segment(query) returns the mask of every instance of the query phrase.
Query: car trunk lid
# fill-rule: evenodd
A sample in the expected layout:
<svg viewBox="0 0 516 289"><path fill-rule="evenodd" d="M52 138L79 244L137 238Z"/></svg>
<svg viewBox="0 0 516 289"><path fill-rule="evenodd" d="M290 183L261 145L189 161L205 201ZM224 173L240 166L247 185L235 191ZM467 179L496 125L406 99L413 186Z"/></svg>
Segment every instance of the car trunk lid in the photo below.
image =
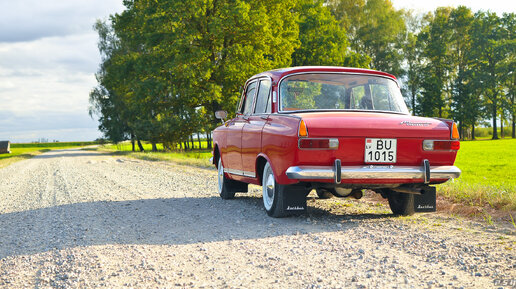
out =
<svg viewBox="0 0 516 289"><path fill-rule="evenodd" d="M416 117L408 115L374 112L312 112L308 113L300 113L294 114L300 117L305 121L308 132L308 137L356 137L379 138L412 138L445 139L450 139L450 127L443 121L430 118Z"/></svg>

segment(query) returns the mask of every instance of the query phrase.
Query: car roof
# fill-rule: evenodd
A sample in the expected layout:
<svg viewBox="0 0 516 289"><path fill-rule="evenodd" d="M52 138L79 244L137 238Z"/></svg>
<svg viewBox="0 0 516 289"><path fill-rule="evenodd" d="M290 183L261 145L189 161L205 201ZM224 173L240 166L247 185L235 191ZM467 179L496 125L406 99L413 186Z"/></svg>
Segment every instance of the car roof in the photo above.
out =
<svg viewBox="0 0 516 289"><path fill-rule="evenodd" d="M396 77L388 73L383 72L375 70L360 68L343 67L331 66L299 66L297 67L281 68L264 72L257 74L250 78L251 79L262 77L266 76L271 78L273 82L278 82L282 78L290 74L309 72L332 72L351 73L368 74L372 74L391 78L396 81Z"/></svg>

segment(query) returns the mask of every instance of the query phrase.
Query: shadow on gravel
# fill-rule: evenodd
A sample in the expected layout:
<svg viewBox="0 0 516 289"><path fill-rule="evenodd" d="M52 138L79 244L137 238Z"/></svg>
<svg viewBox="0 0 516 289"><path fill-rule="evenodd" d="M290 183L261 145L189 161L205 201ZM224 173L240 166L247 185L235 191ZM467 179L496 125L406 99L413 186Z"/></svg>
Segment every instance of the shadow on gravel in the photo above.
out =
<svg viewBox="0 0 516 289"><path fill-rule="evenodd" d="M310 208L308 214L291 218L276 219L268 217L262 207L261 198L248 196L225 201L217 197L197 198L148 199L116 202L94 202L78 203L5 214L0 215L0 259L8 256L27 255L57 249L61 249L84 246L120 244L174 245L246 239L253 239L287 235L340 231L344 232L361 224L361 220L390 218L392 215L335 215L330 212L315 208Z"/></svg>

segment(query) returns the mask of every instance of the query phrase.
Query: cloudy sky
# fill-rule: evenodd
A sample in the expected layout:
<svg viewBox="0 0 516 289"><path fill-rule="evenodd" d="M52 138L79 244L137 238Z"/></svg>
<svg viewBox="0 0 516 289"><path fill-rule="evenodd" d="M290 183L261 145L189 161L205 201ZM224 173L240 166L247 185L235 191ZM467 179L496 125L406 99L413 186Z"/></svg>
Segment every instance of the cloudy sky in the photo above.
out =
<svg viewBox="0 0 516 289"><path fill-rule="evenodd" d="M97 45L97 37L92 27L97 18L103 19L114 13L123 11L122 0L50 0L46 1L34 0L0 0L0 140L8 139L12 142L29 142L43 138L62 141L81 140L93 140L101 135L97 130L97 122L91 119L88 113L88 97L90 90L97 84L94 76L100 61Z"/></svg>
<svg viewBox="0 0 516 289"><path fill-rule="evenodd" d="M101 135L97 128L97 122L88 116L88 94L96 84L94 74L99 66L100 58L97 47L97 36L92 27L96 19L105 19L111 14L123 11L122 0L16 0L0 0L0 140L11 140L11 142L29 142L44 138L50 140L68 141L93 140ZM516 1L498 0L483 1L443 0L423 1L393 0L395 8L409 8L421 12L433 10L438 6L456 6L461 4L476 9L491 10L498 13L516 11Z"/></svg>

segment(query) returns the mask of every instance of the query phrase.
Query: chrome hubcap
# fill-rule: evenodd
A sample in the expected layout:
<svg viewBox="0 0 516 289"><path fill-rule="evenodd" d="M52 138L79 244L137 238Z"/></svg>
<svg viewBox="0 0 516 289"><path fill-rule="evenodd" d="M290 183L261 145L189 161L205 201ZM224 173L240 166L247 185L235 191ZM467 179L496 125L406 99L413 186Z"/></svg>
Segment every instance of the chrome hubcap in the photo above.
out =
<svg viewBox="0 0 516 289"><path fill-rule="evenodd" d="M274 200L275 186L274 175L271 168L269 164L266 164L264 171L262 184L263 198L264 207L268 210L270 210L272 206Z"/></svg>

